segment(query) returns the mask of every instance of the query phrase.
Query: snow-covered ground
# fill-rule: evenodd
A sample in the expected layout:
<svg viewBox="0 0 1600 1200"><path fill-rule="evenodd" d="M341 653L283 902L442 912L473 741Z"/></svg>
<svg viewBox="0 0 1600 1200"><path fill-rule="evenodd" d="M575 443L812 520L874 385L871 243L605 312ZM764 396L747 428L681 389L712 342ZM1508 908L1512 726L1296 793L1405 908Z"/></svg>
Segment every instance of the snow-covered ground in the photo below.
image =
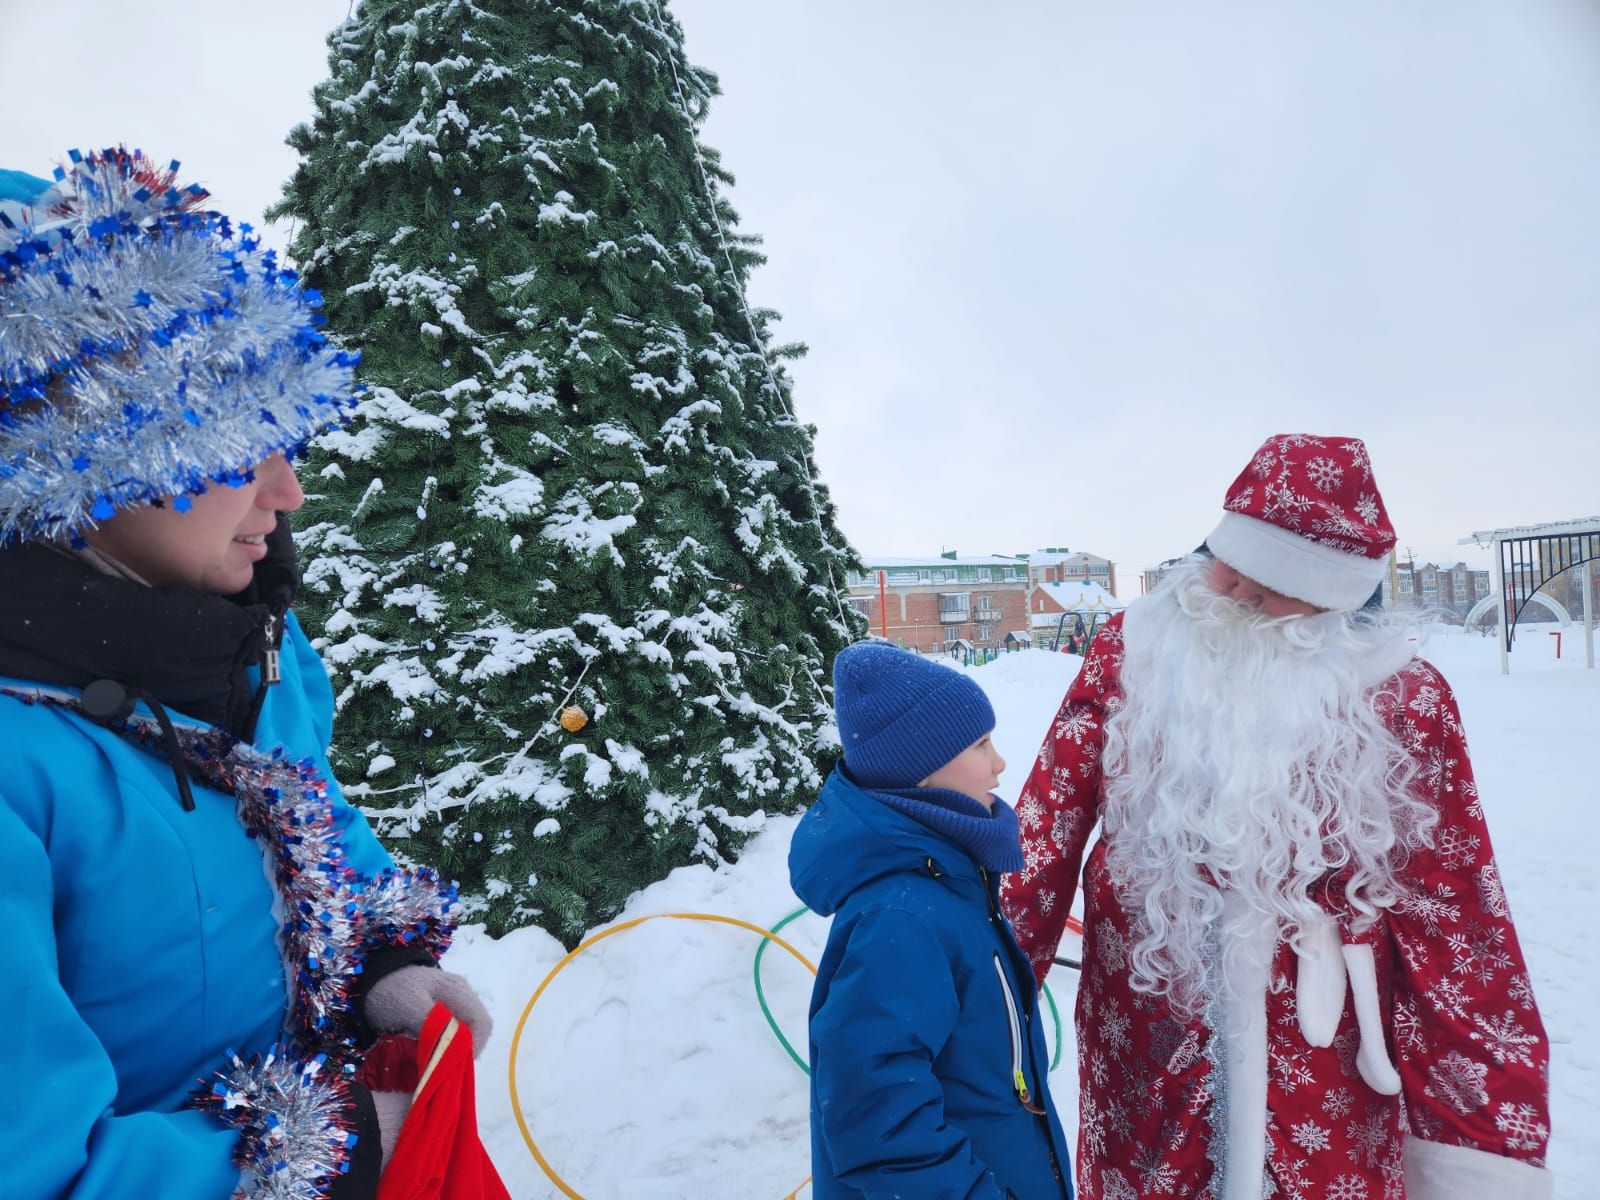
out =
<svg viewBox="0 0 1600 1200"><path fill-rule="evenodd" d="M545 1158L574 1194L593 1200L706 1200L808 1196L807 1079L768 1030L751 979L757 935L729 925L658 918L598 942L557 975L527 1015L516 1052L517 1105ZM1600 1026L1590 1018L1600 991L1600 876L1594 865L1600 838L1600 670L1584 670L1581 636L1568 629L1558 663L1545 626L1523 629L1509 677L1501 677L1493 639L1442 630L1425 649L1458 691L1501 868L1553 1045L1553 1139L1550 1157L1558 1200L1600 1195ZM564 953L542 930L524 930L497 941L466 929L446 961L482 987L498 1025L477 1071L484 1138L512 1193L520 1200L564 1195L539 1168L518 1127L508 1085L509 1051L529 999ZM770 927L798 906L787 884L786 853L795 818L778 818L729 869L686 868L635 896L620 921L669 911L713 913ZM1009 762L1001 792L1013 799L1079 659L1034 650L971 669L997 708L999 749ZM775 1018L803 1056L810 975L776 945L762 959L762 981ZM1070 1129L1076 1114L1076 1079L1070 1015L1076 974L1058 967L1049 982L1063 1017L1063 1052L1050 1084ZM825 922L807 913L782 933L814 962L825 938Z"/></svg>

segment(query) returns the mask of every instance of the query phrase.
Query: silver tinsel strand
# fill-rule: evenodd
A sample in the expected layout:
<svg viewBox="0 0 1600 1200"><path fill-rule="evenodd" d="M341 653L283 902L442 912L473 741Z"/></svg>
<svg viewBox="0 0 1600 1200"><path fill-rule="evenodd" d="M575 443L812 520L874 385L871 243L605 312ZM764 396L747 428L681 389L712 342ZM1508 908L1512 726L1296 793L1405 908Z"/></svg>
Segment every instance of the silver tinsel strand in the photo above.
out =
<svg viewBox="0 0 1600 1200"><path fill-rule="evenodd" d="M240 1130L240 1144L234 1158L247 1173L235 1196L259 1200L325 1200L329 1182L344 1171L357 1137L347 1129L349 1097L347 1085L337 1074L325 1073L326 1061L321 1055L307 1061L293 1061L273 1052L257 1063L246 1063L235 1054L205 1098L205 1105L227 1123Z"/></svg>
<svg viewBox="0 0 1600 1200"><path fill-rule="evenodd" d="M23 225L0 221L0 543L36 537L60 538L131 505L200 493L212 484L238 485L255 465L278 451L292 452L351 408L353 356L333 347L319 331L321 299L252 238L219 213L194 211L206 193L173 185L173 167L160 170L139 154L108 150L78 161L36 202Z"/></svg>

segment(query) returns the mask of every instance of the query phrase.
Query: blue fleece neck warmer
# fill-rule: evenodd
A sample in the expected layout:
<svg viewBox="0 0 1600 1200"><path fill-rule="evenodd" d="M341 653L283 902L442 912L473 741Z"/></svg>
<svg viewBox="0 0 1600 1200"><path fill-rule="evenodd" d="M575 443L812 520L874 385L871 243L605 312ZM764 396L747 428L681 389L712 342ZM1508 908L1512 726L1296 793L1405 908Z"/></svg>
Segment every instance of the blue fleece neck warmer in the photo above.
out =
<svg viewBox="0 0 1600 1200"><path fill-rule="evenodd" d="M1013 807L996 797L992 810L965 794L947 789L914 787L901 789L862 788L872 798L934 830L968 853L980 866L992 871L1003 872L1020 870L1024 864L1017 816Z"/></svg>

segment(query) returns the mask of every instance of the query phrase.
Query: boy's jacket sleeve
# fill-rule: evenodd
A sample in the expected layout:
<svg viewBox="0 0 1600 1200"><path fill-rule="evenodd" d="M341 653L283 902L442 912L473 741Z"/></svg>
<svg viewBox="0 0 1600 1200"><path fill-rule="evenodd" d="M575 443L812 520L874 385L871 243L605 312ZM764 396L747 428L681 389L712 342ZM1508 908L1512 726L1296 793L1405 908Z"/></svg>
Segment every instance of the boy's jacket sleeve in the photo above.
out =
<svg viewBox="0 0 1600 1200"><path fill-rule="evenodd" d="M943 947L921 919L901 909L868 911L855 922L830 987L811 1020L813 1059L822 1146L839 1179L870 1197L925 1195L971 1200L1002 1200L1003 1193L992 1172L976 1156L970 1140L945 1121L942 1090L933 1073L933 1064L953 1029L958 1015L956 988Z"/></svg>
<svg viewBox="0 0 1600 1200"><path fill-rule="evenodd" d="M233 1193L240 1171L230 1162L237 1135L201 1111L116 1113L117 1081L110 1061L94 1034L76 1012L58 977L50 866L43 843L4 800L0 798L0 925L8 934L7 971L0 989L0 1197L60 1200L95 1200L154 1195L173 1200L215 1200Z"/></svg>

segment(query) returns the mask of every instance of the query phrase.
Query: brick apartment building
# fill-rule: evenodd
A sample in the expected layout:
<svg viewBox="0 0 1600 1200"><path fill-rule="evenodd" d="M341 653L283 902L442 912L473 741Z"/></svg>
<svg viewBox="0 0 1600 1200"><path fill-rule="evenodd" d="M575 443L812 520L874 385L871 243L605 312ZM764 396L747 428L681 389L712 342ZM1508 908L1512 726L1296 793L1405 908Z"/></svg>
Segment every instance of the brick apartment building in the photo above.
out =
<svg viewBox="0 0 1600 1200"><path fill-rule="evenodd" d="M1085 552L1054 548L1023 555L962 556L954 552L925 557L865 557L866 571L852 574L848 581L849 601L868 617L872 634L923 653L947 652L965 643L978 649L1004 646L1009 633L1021 641L1029 636L1035 593L1054 594L1065 584L1094 583L1110 592L1115 584L1115 565L1111 560Z"/></svg>
<svg viewBox="0 0 1600 1200"><path fill-rule="evenodd" d="M1001 646L1008 632L1028 630L1029 565L1026 559L999 555L964 556L949 552L925 557L865 557L866 572L851 574L848 580L849 601L867 616L872 634L921 653L949 652L964 642L976 649Z"/></svg>

